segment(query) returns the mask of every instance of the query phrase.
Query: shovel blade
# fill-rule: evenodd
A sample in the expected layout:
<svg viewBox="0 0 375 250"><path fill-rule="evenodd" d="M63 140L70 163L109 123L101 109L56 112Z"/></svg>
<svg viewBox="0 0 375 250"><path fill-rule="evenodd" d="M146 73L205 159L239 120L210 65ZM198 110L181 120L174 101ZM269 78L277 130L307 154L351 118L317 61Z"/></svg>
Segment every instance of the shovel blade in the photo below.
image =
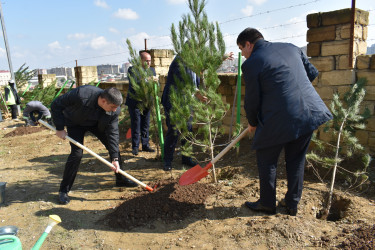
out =
<svg viewBox="0 0 375 250"><path fill-rule="evenodd" d="M131 137L131 128L129 128L126 134L126 139L130 139Z"/></svg>
<svg viewBox="0 0 375 250"><path fill-rule="evenodd" d="M196 166L187 171L183 174L182 175L179 180L179 183L181 186L185 185L189 185L194 183L200 180L208 175L208 169L213 166L212 165L211 162L210 163L205 166L207 167L202 168L200 165L196 165Z"/></svg>

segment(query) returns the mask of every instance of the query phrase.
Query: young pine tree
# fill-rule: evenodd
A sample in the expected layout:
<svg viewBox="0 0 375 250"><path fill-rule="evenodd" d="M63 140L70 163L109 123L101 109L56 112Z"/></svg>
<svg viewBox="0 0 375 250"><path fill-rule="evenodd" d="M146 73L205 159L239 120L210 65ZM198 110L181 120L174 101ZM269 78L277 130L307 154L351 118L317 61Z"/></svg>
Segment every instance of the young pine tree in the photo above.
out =
<svg viewBox="0 0 375 250"><path fill-rule="evenodd" d="M344 94L343 101L341 101L338 93L334 94L331 104L331 113L333 114L333 118L330 122L326 124L325 132L332 135L332 138L334 138L335 144L333 145L314 138L313 142L316 144L321 152L328 152L328 156L320 156L314 152L307 154L307 159L310 163L314 162L332 171L332 175L327 203L322 212L322 218L326 219L329 213L331 207L335 181L337 172L340 171L350 182L354 178L361 186L368 178L366 170L369 165L371 158L369 154L365 153L363 147L355 136L356 130L365 128L365 121L370 117L370 112L368 108L364 108L364 112L360 113L360 105L362 102L365 95L365 89L364 87L366 80L362 78L357 83L353 84L348 92ZM352 157L354 153L362 155L362 161L363 167L355 172L349 170L342 167L340 164L344 159Z"/></svg>
<svg viewBox="0 0 375 250"><path fill-rule="evenodd" d="M229 108L222 100L221 95L217 91L220 81L216 72L222 63L225 51L225 44L218 23L210 23L204 9L206 5L206 0L188 0L188 5L191 13L182 16L182 21L179 22L178 31L173 23L171 29L173 45L179 59L180 69L182 76L182 82L175 78L177 88L172 88L170 96L172 107L170 113L171 121L187 142L183 150L183 154L192 155L192 145L196 145L200 147L203 152L209 152L211 160L214 158L214 152L215 140L221 132L222 120ZM208 102L203 102L194 97L197 92L191 76L186 73L186 68L191 70L200 77L199 93L208 98ZM193 114L192 125L198 129L194 132L189 132L187 126L187 121L190 120ZM216 182L215 168L213 168L214 181Z"/></svg>
<svg viewBox="0 0 375 250"><path fill-rule="evenodd" d="M141 58L133 47L129 39L127 39L127 43L131 59L129 61L132 65L132 70L133 74L128 74L129 81L131 83L135 93L129 93L134 100L140 101L138 107L142 113L144 109L148 109L151 111L151 115L154 125L149 128L156 128L156 117L155 102L156 96L159 92L159 84L157 80L153 77L153 73L150 68L142 64ZM160 142L159 133L152 133L156 135L158 141ZM157 153L159 156L159 145L157 142ZM157 90L154 90L156 84Z"/></svg>

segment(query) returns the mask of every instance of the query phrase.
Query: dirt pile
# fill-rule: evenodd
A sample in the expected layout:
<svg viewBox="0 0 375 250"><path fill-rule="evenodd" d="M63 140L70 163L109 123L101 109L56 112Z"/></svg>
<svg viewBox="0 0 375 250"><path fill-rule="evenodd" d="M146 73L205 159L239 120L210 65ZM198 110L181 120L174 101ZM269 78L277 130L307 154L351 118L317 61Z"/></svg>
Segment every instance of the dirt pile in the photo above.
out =
<svg viewBox="0 0 375 250"><path fill-rule="evenodd" d="M4 138L18 136L20 136L35 133L41 131L45 129L44 127L25 127L21 126L16 128L12 131L4 135Z"/></svg>
<svg viewBox="0 0 375 250"><path fill-rule="evenodd" d="M180 186L177 179L171 179L167 180L161 180L149 186L153 187L156 185L155 191L151 192L145 191L138 193L131 197L115 209L116 210L105 217L106 224L114 228L118 228L129 229L140 226L144 226L157 219L161 219L165 223L178 222L188 217L193 215L193 212L200 208L204 208L204 203L207 197L215 193L216 189L209 184L197 183L185 186Z"/></svg>
<svg viewBox="0 0 375 250"><path fill-rule="evenodd" d="M343 232L350 235L352 235L346 239L341 245L342 248L347 249L375 249L375 241L374 243L375 235L375 225L371 226L373 227L364 227L356 229L351 232L347 230Z"/></svg>

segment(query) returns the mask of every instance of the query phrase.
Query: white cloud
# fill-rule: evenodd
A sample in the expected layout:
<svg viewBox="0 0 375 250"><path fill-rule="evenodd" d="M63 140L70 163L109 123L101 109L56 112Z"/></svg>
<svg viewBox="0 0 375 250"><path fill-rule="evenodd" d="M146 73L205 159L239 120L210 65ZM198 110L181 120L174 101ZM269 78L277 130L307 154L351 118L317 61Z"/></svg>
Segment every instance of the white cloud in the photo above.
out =
<svg viewBox="0 0 375 250"><path fill-rule="evenodd" d="M131 9L118 9L117 12L114 13L114 16L117 18L129 20L134 20L139 18L138 14L134 11Z"/></svg>
<svg viewBox="0 0 375 250"><path fill-rule="evenodd" d="M252 4L261 5L267 1L268 0L248 0L248 2Z"/></svg>
<svg viewBox="0 0 375 250"><path fill-rule="evenodd" d="M0 48L0 57L2 58L6 56L6 50L2 48Z"/></svg>
<svg viewBox="0 0 375 250"><path fill-rule="evenodd" d="M112 27L110 27L109 30L111 33L119 34L120 32L116 29Z"/></svg>
<svg viewBox="0 0 375 250"><path fill-rule="evenodd" d="M186 3L186 0L167 0L167 3L172 4L179 4Z"/></svg>
<svg viewBox="0 0 375 250"><path fill-rule="evenodd" d="M252 14L254 9L253 6L249 5L248 4L245 8L241 9L241 11L244 15L249 16Z"/></svg>
<svg viewBox="0 0 375 250"><path fill-rule="evenodd" d="M74 34L68 34L67 37L68 39L73 40L82 40L86 38L92 37L92 35L90 34L80 33L76 33Z"/></svg>
<svg viewBox="0 0 375 250"><path fill-rule="evenodd" d="M95 0L94 3L96 6L103 8L109 8L109 7L105 1L103 0Z"/></svg>
<svg viewBox="0 0 375 250"><path fill-rule="evenodd" d="M90 41L90 47L95 50L100 49L107 46L109 43L107 41L105 37L101 36L96 38L95 38Z"/></svg>
<svg viewBox="0 0 375 250"><path fill-rule="evenodd" d="M144 49L144 39L147 39L151 37L146 33L145 32L141 32L127 38L131 41L133 47L138 50L140 49Z"/></svg>
<svg viewBox="0 0 375 250"><path fill-rule="evenodd" d="M56 42L53 42L49 44L48 45L49 49L54 50L62 49L62 48L59 42L58 41L54 41Z"/></svg>

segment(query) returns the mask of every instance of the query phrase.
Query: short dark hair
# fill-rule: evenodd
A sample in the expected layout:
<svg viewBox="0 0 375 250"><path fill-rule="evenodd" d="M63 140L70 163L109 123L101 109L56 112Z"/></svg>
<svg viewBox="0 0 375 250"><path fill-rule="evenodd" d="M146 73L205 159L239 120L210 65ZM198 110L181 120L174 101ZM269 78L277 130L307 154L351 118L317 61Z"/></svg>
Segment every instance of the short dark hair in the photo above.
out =
<svg viewBox="0 0 375 250"><path fill-rule="evenodd" d="M113 104L119 106L122 104L123 100L123 99L122 95L120 91L114 87L112 87L105 89L100 95L100 97L106 99L109 104Z"/></svg>
<svg viewBox="0 0 375 250"><path fill-rule="evenodd" d="M255 44L256 41L260 39L264 39L263 35L256 29L254 28L249 28L251 27L247 28L240 33L237 38L237 45L240 45L244 47L247 41L248 41L252 44Z"/></svg>

